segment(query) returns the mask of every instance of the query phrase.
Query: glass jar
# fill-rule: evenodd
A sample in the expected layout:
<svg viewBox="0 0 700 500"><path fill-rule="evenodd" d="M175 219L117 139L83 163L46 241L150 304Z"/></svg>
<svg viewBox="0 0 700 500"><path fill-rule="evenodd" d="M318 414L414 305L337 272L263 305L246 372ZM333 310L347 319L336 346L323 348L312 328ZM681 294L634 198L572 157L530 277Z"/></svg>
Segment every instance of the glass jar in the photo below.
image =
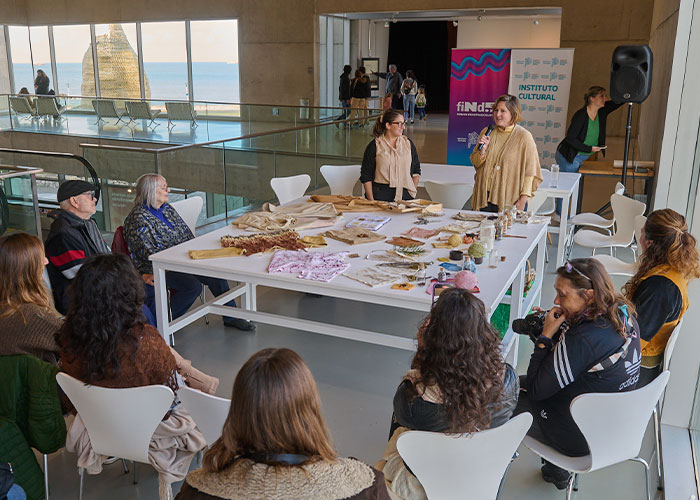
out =
<svg viewBox="0 0 700 500"><path fill-rule="evenodd" d="M495 241L495 225L493 220L485 219L481 222L480 229L480 234L479 238L481 242L484 246L487 252L491 252L493 249Z"/></svg>

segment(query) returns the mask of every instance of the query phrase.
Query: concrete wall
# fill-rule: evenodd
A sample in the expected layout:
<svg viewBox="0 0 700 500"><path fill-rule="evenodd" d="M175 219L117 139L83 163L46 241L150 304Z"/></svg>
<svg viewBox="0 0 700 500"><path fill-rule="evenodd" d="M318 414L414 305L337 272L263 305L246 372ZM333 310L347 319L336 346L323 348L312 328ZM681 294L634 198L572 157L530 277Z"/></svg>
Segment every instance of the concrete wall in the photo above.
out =
<svg viewBox="0 0 700 500"><path fill-rule="evenodd" d="M534 24L532 16L505 17L485 17L480 21L473 17L462 17L458 19L457 48L560 48L561 17L557 16L538 17L538 25ZM504 46L504 37L509 41Z"/></svg>

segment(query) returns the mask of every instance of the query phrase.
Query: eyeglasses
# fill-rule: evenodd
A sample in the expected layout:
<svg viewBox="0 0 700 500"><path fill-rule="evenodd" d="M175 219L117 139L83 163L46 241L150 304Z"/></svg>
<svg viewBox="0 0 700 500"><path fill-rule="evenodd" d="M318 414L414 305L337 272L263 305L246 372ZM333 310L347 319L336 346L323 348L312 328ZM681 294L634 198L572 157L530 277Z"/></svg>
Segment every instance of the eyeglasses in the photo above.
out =
<svg viewBox="0 0 700 500"><path fill-rule="evenodd" d="M574 266L571 262L567 260L564 265L565 271L570 274L570 273L575 272L586 279L591 283L591 286L593 284L592 280L585 274L575 267Z"/></svg>
<svg viewBox="0 0 700 500"><path fill-rule="evenodd" d="M86 191L88 192L81 193L80 196L86 195L91 199L95 198L95 192L93 191Z"/></svg>
<svg viewBox="0 0 700 500"><path fill-rule="evenodd" d="M400 127L405 127L405 121L394 121L389 123L397 125Z"/></svg>

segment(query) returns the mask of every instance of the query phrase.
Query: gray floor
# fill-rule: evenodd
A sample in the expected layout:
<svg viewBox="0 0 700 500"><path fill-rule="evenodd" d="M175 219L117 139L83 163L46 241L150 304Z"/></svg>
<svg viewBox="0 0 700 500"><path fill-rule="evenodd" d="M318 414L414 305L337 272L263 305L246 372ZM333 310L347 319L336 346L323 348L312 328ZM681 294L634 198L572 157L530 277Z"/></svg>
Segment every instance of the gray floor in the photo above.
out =
<svg viewBox="0 0 700 500"><path fill-rule="evenodd" d="M255 333L246 333L222 326L220 318L212 317L208 327L202 319L176 335L176 349L201 369L222 379L217 395L229 397L236 372L250 355L264 347L286 347L296 350L308 363L318 384L327 421L340 454L359 458L371 464L379 458L386 442L395 388L410 365L411 353L403 351L259 324ZM259 309L328 321L347 326L370 326L379 331L412 337L423 314L410 311L399 312L373 304L364 304L267 289L261 289L259 299ZM643 469L639 464L625 463L580 478L576 499L607 499L628 500L645 498ZM107 467L100 476L86 478L84 499L157 498L157 477L151 466L140 465L140 483L134 486L118 463ZM501 499L506 500L563 499L566 495L540 479L539 458L521 446L521 455L512 466ZM51 498L55 500L77 498L78 478L73 455L62 451L50 456ZM542 301L543 307L551 307L554 294L552 287L554 267L551 261L547 269ZM532 348L529 339L521 338L518 371L525 372ZM648 458L651 454L651 435L647 430L642 456ZM631 258L628 251L620 251L618 257ZM589 256L589 252L576 250L576 256ZM617 279L616 284L621 285L625 280Z"/></svg>

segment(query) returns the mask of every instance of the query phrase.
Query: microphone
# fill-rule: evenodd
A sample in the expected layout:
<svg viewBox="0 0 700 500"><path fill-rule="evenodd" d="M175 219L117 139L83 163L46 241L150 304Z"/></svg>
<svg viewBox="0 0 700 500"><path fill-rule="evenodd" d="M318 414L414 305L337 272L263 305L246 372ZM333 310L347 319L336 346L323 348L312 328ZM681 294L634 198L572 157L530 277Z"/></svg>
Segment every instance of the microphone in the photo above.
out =
<svg viewBox="0 0 700 500"><path fill-rule="evenodd" d="M494 130L495 126L494 124L490 124L487 129L484 135L486 136L484 137L489 137L493 130ZM481 151L483 148L484 144L482 143L478 145L478 151Z"/></svg>

